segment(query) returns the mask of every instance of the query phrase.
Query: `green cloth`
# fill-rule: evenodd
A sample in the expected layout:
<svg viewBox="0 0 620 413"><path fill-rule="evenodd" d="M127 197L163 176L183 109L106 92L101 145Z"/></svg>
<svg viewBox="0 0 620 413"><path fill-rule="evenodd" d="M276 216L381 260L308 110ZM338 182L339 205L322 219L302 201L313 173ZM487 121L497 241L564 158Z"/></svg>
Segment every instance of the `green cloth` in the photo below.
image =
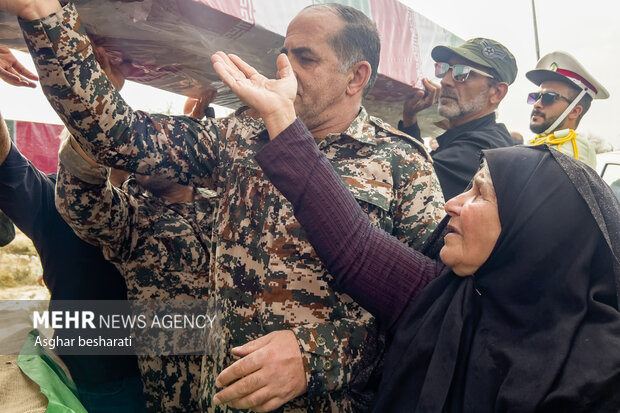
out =
<svg viewBox="0 0 620 413"><path fill-rule="evenodd" d="M52 358L42 346L35 345L36 338L40 335L37 330L31 330L28 335L17 360L17 364L20 368L28 377L39 385L43 394L47 397L48 401L47 413L88 413L79 400L76 386L67 376L63 370Z"/></svg>

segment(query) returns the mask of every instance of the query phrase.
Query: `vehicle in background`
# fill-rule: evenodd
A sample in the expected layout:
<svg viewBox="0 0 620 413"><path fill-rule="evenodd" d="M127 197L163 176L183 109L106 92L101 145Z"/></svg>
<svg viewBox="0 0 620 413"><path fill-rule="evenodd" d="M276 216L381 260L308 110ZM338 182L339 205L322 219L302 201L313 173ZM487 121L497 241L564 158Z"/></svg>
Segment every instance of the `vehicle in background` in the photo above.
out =
<svg viewBox="0 0 620 413"><path fill-rule="evenodd" d="M611 188L616 197L620 201L620 151L614 151L612 152L606 152L597 155L597 171L603 179Z"/></svg>

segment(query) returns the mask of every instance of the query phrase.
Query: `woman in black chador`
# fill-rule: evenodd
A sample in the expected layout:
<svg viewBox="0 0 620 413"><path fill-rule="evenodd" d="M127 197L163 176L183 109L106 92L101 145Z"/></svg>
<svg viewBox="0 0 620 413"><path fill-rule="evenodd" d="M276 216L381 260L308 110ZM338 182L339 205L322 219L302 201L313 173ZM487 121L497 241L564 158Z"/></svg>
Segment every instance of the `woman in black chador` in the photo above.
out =
<svg viewBox="0 0 620 413"><path fill-rule="evenodd" d="M620 206L607 186L590 168L546 147L518 147L485 151L485 163L467 191L446 203L448 215L433 236L425 252L431 256L438 250L441 261L431 260L370 225L366 217L302 127L292 134L290 126L257 156L257 160L283 194L294 204L297 216L312 243L334 277L335 288L347 293L381 320L392 335L375 410L431 412L576 412L618 412L620 408L620 336L619 287L620 273Z"/></svg>

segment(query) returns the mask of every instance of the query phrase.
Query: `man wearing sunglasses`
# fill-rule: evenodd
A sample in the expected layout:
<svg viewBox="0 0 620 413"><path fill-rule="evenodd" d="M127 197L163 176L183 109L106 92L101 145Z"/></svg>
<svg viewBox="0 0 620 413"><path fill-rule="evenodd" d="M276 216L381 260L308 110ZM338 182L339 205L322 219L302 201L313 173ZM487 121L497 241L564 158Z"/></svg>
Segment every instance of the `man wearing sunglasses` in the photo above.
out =
<svg viewBox="0 0 620 413"><path fill-rule="evenodd" d="M416 116L418 112L434 103L438 94L438 113L447 119L447 131L437 138L438 148L431 152L436 172L446 200L454 197L465 189L478 169L481 150L514 145L514 141L505 126L496 122L495 111L507 92L508 86L516 79L517 67L516 62L510 51L501 44L491 39L474 38L457 47L437 46L430 53L435 62L435 75L441 79L440 87L424 78L425 92L417 90L413 97L406 101L403 112L403 121L399 123L399 129L419 139L421 135Z"/></svg>
<svg viewBox="0 0 620 413"><path fill-rule="evenodd" d="M533 145L547 144L581 161L596 169L596 155L594 147L588 139L574 132L580 121L589 108L593 99L604 99L610 96L607 90L587 72L583 66L572 56L564 52L557 51L546 55L539 60L535 69L525 73L528 79L540 87L539 91L530 93L527 100L528 104L534 105L530 119L530 130L537 134L529 143Z"/></svg>

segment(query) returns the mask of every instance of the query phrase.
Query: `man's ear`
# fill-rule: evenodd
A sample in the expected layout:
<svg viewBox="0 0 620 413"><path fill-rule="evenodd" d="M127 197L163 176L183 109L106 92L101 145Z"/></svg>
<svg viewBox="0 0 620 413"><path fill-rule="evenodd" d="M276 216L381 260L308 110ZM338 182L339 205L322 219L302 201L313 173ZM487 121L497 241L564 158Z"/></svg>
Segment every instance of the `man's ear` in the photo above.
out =
<svg viewBox="0 0 620 413"><path fill-rule="evenodd" d="M583 110L583 108L582 106L578 104L570 111L566 118L570 120L576 120L581 114Z"/></svg>
<svg viewBox="0 0 620 413"><path fill-rule="evenodd" d="M503 99L506 95L508 90L508 84L505 82L498 82L491 87L492 90L489 96L490 103L494 105L498 105Z"/></svg>
<svg viewBox="0 0 620 413"><path fill-rule="evenodd" d="M372 73L372 69L368 61L360 61L353 66L349 71L350 76L346 91L349 96L353 96L359 93L362 93L370 78Z"/></svg>

